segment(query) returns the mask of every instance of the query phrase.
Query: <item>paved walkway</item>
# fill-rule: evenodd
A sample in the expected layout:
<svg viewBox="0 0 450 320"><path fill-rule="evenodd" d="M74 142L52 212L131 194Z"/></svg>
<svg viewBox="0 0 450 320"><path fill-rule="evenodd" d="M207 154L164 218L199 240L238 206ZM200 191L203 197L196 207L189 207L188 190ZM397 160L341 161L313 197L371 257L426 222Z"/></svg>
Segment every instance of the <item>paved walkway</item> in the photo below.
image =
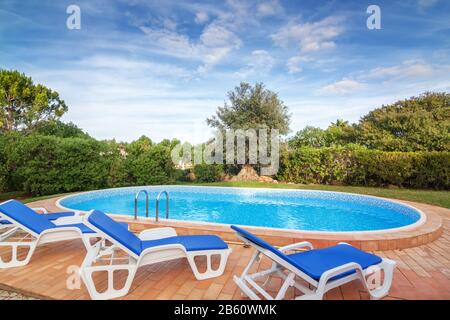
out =
<svg viewBox="0 0 450 320"><path fill-rule="evenodd" d="M141 268L136 277L129 295L123 299L244 299L232 279L233 275L240 274L248 262L253 250L237 244L230 244L233 250L223 276L213 279L201 281L196 281L186 261L182 259L157 264ZM384 299L450 299L450 210L442 209L442 215L444 226L443 235L436 241L420 246L401 250L379 251L373 253L396 260L398 264L389 296ZM39 298L62 299L89 299L89 295L82 283L80 289L72 290L67 289L68 267L80 265L84 257L85 251L81 241L71 241L62 243L51 244L40 247L36 252L29 266L12 269L0 270L0 283L17 290L27 296L34 296ZM328 292L325 299L369 299L368 295L358 282L353 282ZM268 285L269 291L273 293L280 288L281 279L273 278ZM264 258L260 263L259 268L266 268L271 262ZM292 288L288 291L287 298L292 298L296 293Z"/></svg>

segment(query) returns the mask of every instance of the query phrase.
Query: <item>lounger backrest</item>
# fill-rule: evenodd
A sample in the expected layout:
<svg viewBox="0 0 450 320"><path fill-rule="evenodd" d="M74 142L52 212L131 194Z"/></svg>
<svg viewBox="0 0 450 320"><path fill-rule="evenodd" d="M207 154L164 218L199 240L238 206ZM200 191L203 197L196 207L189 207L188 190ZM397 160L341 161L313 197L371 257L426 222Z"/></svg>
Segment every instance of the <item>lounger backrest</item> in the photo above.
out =
<svg viewBox="0 0 450 320"><path fill-rule="evenodd" d="M40 234L47 229L51 229L55 227L55 225L47 219L34 211L20 202L16 200L10 200L1 204L0 205L0 212L6 217L11 219L15 221L19 224L31 231L35 232L36 234Z"/></svg>
<svg viewBox="0 0 450 320"><path fill-rule="evenodd" d="M243 237L249 241L265 249L270 251L278 256L287 262L293 265L293 261L286 255L282 252L271 245L262 239L243 229L233 225L230 227Z"/></svg>
<svg viewBox="0 0 450 320"><path fill-rule="evenodd" d="M104 213L98 210L94 210L88 215L87 221L110 238L108 240L117 242L137 255L141 254L141 241L138 237L128 230L122 225L111 218Z"/></svg>

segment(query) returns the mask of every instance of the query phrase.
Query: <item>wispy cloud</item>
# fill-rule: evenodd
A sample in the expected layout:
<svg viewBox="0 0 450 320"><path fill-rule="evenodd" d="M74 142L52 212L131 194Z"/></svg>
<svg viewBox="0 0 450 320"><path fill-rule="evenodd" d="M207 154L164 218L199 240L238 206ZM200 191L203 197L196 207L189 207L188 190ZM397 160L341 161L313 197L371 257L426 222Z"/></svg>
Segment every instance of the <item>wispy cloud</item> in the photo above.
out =
<svg viewBox="0 0 450 320"><path fill-rule="evenodd" d="M345 79L340 80L328 85L321 87L317 92L321 94L343 94L354 93L366 87L367 86L363 83L351 79L347 79L343 78Z"/></svg>
<svg viewBox="0 0 450 320"><path fill-rule="evenodd" d="M249 60L246 66L240 69L236 74L239 78L246 78L257 75L261 76L268 73L273 67L275 63L275 59L265 50L253 50L248 60Z"/></svg>
<svg viewBox="0 0 450 320"><path fill-rule="evenodd" d="M320 21L300 23L291 22L284 26L279 30L271 35L273 42L280 47L286 48L293 45L298 46L301 53L308 53L325 49L334 48L336 45L335 40L344 30L342 23L344 19L337 17L328 17Z"/></svg>
<svg viewBox="0 0 450 320"><path fill-rule="evenodd" d="M0 2L0 67L24 72L36 81L57 90L70 107L64 119L73 121L96 137L130 140L145 134L156 140L175 137L199 143L210 135L205 121L226 98L226 93L241 81L264 81L269 89L277 91L293 113L293 133L306 124L324 126L339 117L354 121L371 108L429 90L450 90L450 57L443 36L450 20L449 5L446 1L418 0L408 4L408 24L401 24L395 19L405 15L405 5L389 2L382 3L390 12L383 17L384 28L381 33L367 31L363 17L367 14L356 3L337 1L318 2L267 0L184 1L180 0L101 0L97 1L77 0L82 10L82 29L75 32L65 29L65 2L46 0L38 2L5 0ZM191 137L195 130L199 136Z"/></svg>
<svg viewBox="0 0 450 320"><path fill-rule="evenodd" d="M209 17L207 13L203 11L200 11L196 13L194 21L198 24L203 24L209 20Z"/></svg>

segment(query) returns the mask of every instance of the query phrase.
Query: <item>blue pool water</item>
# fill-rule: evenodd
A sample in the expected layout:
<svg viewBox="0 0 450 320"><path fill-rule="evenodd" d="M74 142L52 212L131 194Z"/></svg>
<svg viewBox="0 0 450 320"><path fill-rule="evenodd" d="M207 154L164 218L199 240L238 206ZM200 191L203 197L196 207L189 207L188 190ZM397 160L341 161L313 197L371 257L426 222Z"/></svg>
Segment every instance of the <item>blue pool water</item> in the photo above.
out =
<svg viewBox="0 0 450 320"><path fill-rule="evenodd" d="M154 186L142 188L125 188L96 191L68 197L59 203L66 208L85 211L96 209L109 213L117 214L134 215L134 198L137 191L144 189L148 191L150 200L150 217L155 217L155 200L160 190L167 190L170 197L170 219L279 228L314 231L367 231L402 227L414 223L420 219L420 213L411 207L378 198L346 193L311 191L305 190L286 190L177 186ZM139 216L145 216L145 197L142 193L139 202ZM160 218L165 218L165 199L163 195L160 204Z"/></svg>

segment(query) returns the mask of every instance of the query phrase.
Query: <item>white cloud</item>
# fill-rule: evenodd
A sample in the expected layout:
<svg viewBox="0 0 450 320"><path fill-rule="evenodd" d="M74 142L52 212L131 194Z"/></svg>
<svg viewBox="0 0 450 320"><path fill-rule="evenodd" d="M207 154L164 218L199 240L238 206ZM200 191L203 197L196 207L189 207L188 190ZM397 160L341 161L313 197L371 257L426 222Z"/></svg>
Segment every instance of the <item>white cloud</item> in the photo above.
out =
<svg viewBox="0 0 450 320"><path fill-rule="evenodd" d="M265 50L253 50L251 56L247 59L249 60L246 66L240 69L236 74L238 77L245 78L256 74L260 75L263 74L267 74L273 67L275 63L275 59Z"/></svg>
<svg viewBox="0 0 450 320"><path fill-rule="evenodd" d="M369 70L367 74L362 77L370 78L405 77L417 77L428 76L432 74L434 70L432 66L423 62L414 60L409 60L411 61L406 61L399 65L392 66L388 67L379 67Z"/></svg>
<svg viewBox="0 0 450 320"><path fill-rule="evenodd" d="M213 66L219 63L228 56L230 52L240 48L242 42L238 36L227 28L216 21L205 26L198 40L192 40L187 36L178 32L164 28L153 28L142 26L140 28L147 36L150 41L150 45L159 49L159 53L181 58L200 61L204 64L198 68L198 71L203 72L208 70Z"/></svg>
<svg viewBox="0 0 450 320"><path fill-rule="evenodd" d="M151 46L157 47L163 50L166 54L182 58L195 57L197 56L197 49L194 44L191 43L189 38L186 36L170 30L164 29L159 29L142 26L141 25L140 30L146 34Z"/></svg>
<svg viewBox="0 0 450 320"><path fill-rule="evenodd" d="M168 18L167 18L163 20L163 24L164 28L169 29L167 30L175 31L177 27L177 22L172 19Z"/></svg>
<svg viewBox="0 0 450 320"><path fill-rule="evenodd" d="M232 32L227 29L227 28L223 26L218 23L212 23L205 27L200 37L202 44L208 47L227 47L229 46L235 48L239 48L241 44L241 40Z"/></svg>
<svg viewBox="0 0 450 320"><path fill-rule="evenodd" d="M201 12L197 12L194 19L195 23L199 24L203 24L209 20L209 17L207 13L203 11L199 11Z"/></svg>
<svg viewBox="0 0 450 320"><path fill-rule="evenodd" d="M344 29L342 25L342 18L336 17L328 17L317 22L295 23L289 23L280 29L275 33L271 35L271 38L275 44L281 47L286 48L294 45L299 47L301 53L305 53L319 51L319 50L332 48L336 46L334 40L342 33Z"/></svg>
<svg viewBox="0 0 450 320"><path fill-rule="evenodd" d="M318 93L325 94L344 94L361 90L366 86L362 83L354 80L344 78L344 79L338 81L334 83L324 86L317 91Z"/></svg>
<svg viewBox="0 0 450 320"><path fill-rule="evenodd" d="M433 6L439 2L439 0L418 0L418 2L419 8L423 9L428 8Z"/></svg>
<svg viewBox="0 0 450 320"><path fill-rule="evenodd" d="M287 64L286 64L288 71L289 74L293 74L301 72L303 69L301 65L301 63L305 62L309 62L313 60L312 58L304 56L296 56L289 58Z"/></svg>
<svg viewBox="0 0 450 320"><path fill-rule="evenodd" d="M265 17L278 15L284 12L283 8L277 0L271 0L273 1L268 1L260 3L257 7L257 15L261 17Z"/></svg>

